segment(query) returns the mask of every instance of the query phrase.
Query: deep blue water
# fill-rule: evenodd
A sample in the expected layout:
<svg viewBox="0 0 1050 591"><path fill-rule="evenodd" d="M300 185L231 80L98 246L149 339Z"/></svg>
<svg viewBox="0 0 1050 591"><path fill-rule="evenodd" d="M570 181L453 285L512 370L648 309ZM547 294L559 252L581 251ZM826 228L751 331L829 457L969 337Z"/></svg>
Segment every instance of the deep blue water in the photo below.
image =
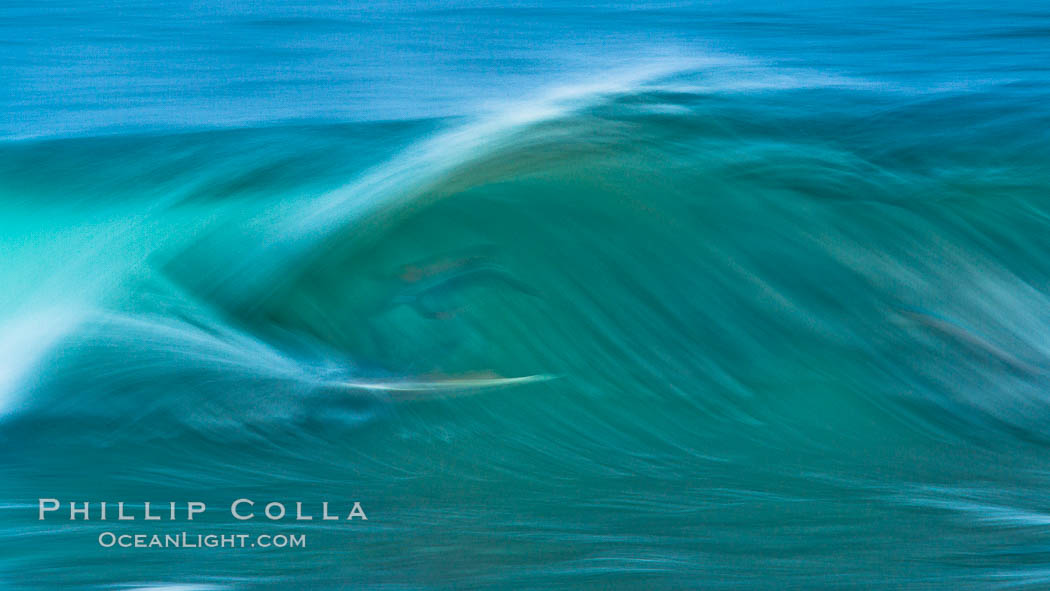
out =
<svg viewBox="0 0 1050 591"><path fill-rule="evenodd" d="M1041 589L1050 585L1050 397L1050 9L1031 3L734 3L477 3L6 3L0 11L0 589ZM306 548L105 548L99 535L191 533L306 534ZM307 505L364 506L368 521L234 520L228 506L237 498ZM139 521L98 520L100 501L128 503ZM142 521L146 503L180 505L178 520ZM68 520L69 501L91 501L91 520ZM186 501L207 502L207 514L192 522L183 518ZM38 520L40 498L61 499L61 510Z"/></svg>
<svg viewBox="0 0 1050 591"><path fill-rule="evenodd" d="M778 2L742 1L578 4L566 2L458 3L375 2L366 4L254 2L120 2L105 6L81 2L5 3L0 24L4 81L0 91L4 135L14 138L137 130L144 128L232 127L288 120L378 120L473 114L507 100L528 97L550 86L590 83L661 60L714 61L732 57L764 68L768 83L797 77L793 67L816 79L858 78L875 86L924 93L1018 86L1038 97L1048 78L1045 56L1048 14L1031 2L965 3L933 2L901 3L809 2L787 7Z"/></svg>

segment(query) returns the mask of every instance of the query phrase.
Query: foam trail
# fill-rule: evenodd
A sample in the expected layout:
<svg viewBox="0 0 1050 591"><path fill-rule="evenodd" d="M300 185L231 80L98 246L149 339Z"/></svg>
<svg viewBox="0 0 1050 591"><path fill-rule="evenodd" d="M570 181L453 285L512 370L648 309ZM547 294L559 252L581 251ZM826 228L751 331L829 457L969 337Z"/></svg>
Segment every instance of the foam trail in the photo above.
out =
<svg viewBox="0 0 1050 591"><path fill-rule="evenodd" d="M82 316L69 309L55 309L10 320L0 328L0 416L7 415L23 402L18 394L22 389L23 383L31 378L41 357L65 336L71 333L82 320Z"/></svg>

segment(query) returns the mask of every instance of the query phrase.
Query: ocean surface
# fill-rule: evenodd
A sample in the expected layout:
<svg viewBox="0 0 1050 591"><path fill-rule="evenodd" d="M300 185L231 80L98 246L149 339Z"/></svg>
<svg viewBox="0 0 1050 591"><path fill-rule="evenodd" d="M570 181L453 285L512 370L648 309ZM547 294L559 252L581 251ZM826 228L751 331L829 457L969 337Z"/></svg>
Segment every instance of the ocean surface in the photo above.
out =
<svg viewBox="0 0 1050 591"><path fill-rule="evenodd" d="M779 2L731 0L698 3L424 2L325 3L120 1L108 3L5 1L0 12L0 589L332 590L565 589L1048 589L1050 573L1050 7L1038 2ZM306 548L104 548L99 534L184 532L308 535ZM303 504L316 516L325 500L342 514L359 501L368 521L232 520L226 508L237 498ZM140 517L134 522L66 520L69 501L126 502ZM142 522L146 502L180 504L177 521ZM39 521L39 498L61 499L62 511ZM208 514L188 522L183 505L207 502Z"/></svg>

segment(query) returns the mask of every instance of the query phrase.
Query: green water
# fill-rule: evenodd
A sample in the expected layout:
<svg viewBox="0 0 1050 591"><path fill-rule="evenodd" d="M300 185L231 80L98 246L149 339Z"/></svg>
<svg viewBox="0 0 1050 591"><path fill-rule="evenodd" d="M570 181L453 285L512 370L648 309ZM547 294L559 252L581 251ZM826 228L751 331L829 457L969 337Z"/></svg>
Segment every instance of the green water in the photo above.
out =
<svg viewBox="0 0 1050 591"><path fill-rule="evenodd" d="M235 589L704 589L1039 588L1046 583L1050 342L1050 185L1045 88L1014 83L942 91L747 65L674 61L627 75L593 75L572 92L541 93L489 114L372 121L283 122L222 129L155 129L9 140L0 145L0 589L116 588ZM103 549L98 535L105 533L304 533L309 545L296 549ZM358 500L368 521L232 520L227 507L237 498L304 504L316 516L326 500L344 516ZM66 520L68 501L125 501L140 516L136 522ZM197 520L142 522L142 502L205 501L209 511ZM53 519L37 520L39 498L63 500Z"/></svg>

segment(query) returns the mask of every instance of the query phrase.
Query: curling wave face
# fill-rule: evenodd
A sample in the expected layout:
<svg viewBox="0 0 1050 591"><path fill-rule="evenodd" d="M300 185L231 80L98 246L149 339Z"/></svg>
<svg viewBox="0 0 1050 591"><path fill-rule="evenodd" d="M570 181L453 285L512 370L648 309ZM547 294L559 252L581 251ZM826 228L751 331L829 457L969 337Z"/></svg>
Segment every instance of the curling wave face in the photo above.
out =
<svg viewBox="0 0 1050 591"><path fill-rule="evenodd" d="M181 489L296 495L304 488L342 487L347 495L376 499L382 524L366 530L352 562L325 548L278 556L250 585L334 587L338 579L439 588L465 581L509 587L621 585L660 588L714 576L727 586L923 584L930 588L1039 579L1022 553L1041 554L1050 376L1050 262L1039 254L1050 249L1048 112L1027 91L1008 87L918 94L903 88L743 68L734 80L723 65L668 69L534 102L527 117L306 125L13 142L2 146L4 247L18 263L2 268L3 295L0 446L8 500L30 503L51 473L76 474L76 494ZM176 580L239 585L228 562L207 555ZM73 545L49 547L24 561L96 560ZM108 581L129 582L154 555L128 566L106 564ZM52 581L87 585L83 569L51 567ZM36 523L15 523L24 535L44 535Z"/></svg>

